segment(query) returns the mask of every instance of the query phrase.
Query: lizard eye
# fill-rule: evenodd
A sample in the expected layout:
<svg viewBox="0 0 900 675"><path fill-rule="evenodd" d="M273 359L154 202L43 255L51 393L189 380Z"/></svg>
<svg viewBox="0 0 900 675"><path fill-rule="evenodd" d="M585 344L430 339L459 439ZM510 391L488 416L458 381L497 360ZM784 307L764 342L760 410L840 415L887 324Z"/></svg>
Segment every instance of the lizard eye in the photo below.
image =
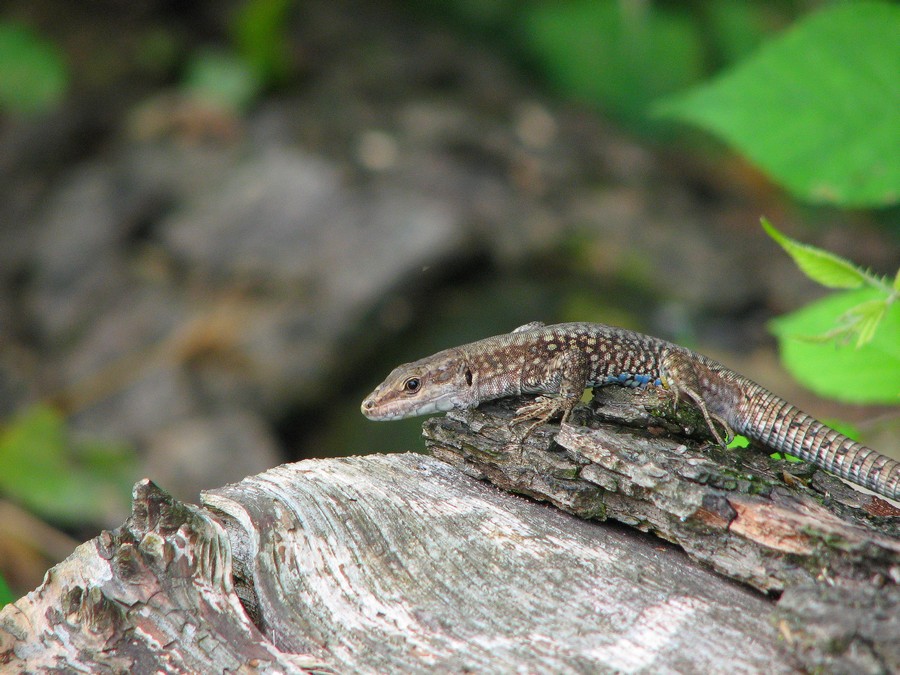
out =
<svg viewBox="0 0 900 675"><path fill-rule="evenodd" d="M408 393L416 393L419 389L421 385L421 382L419 378L413 377L406 380L403 385L403 390Z"/></svg>

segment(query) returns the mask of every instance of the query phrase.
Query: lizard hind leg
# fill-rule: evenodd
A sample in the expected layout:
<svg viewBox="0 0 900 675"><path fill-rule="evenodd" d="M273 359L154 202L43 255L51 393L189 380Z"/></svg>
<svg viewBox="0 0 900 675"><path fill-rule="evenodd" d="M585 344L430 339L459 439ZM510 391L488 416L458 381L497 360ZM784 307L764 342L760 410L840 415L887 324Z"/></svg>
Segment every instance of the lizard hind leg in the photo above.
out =
<svg viewBox="0 0 900 675"><path fill-rule="evenodd" d="M709 410L703 397L699 392L699 378L694 366L678 353L670 353L661 360L660 367L660 376L664 387L673 392L675 406L677 406L682 395L689 399L700 411L712 436L719 445L726 446L733 440L735 434L727 420L718 414ZM720 434L716 424L720 426L724 435Z"/></svg>

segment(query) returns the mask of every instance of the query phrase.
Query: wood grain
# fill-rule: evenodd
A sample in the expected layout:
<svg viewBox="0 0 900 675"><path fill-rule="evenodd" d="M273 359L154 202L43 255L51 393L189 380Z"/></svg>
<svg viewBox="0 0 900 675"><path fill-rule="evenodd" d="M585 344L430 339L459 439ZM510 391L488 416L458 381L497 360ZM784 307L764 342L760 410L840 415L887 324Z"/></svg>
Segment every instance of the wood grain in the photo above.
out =
<svg viewBox="0 0 900 675"><path fill-rule="evenodd" d="M768 620L772 604L691 563L680 551L638 533L592 524L470 480L444 463L417 454L311 461L280 467L258 477L205 495L204 502L228 521L232 539L244 537L265 632L279 649L311 654L343 670L358 672L514 672L526 665L529 672L595 672L599 670L710 671L727 662L741 672L790 670L772 663L778 656L777 635Z"/></svg>

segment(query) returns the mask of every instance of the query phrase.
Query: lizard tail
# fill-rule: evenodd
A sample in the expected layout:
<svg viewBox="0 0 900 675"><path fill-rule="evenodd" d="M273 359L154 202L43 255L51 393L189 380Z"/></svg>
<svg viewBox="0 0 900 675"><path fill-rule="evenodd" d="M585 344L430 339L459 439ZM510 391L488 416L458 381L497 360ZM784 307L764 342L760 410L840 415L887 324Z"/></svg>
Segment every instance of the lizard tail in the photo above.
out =
<svg viewBox="0 0 900 675"><path fill-rule="evenodd" d="M734 426L737 431L772 448L813 463L838 476L891 499L900 499L900 463L847 437L754 383L754 389L745 400L746 409L736 417L744 422Z"/></svg>

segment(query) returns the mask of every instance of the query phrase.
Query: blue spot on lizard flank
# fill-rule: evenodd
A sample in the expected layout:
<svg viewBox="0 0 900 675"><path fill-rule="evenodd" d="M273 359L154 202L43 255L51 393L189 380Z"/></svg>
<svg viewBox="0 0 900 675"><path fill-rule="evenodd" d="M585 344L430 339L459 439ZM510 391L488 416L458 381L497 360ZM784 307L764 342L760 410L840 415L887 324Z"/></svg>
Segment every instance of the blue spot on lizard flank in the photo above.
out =
<svg viewBox="0 0 900 675"><path fill-rule="evenodd" d="M632 388L652 386L662 386L660 378L654 378L648 374L630 373L624 372L617 375L608 375L605 382L607 384L615 384Z"/></svg>

